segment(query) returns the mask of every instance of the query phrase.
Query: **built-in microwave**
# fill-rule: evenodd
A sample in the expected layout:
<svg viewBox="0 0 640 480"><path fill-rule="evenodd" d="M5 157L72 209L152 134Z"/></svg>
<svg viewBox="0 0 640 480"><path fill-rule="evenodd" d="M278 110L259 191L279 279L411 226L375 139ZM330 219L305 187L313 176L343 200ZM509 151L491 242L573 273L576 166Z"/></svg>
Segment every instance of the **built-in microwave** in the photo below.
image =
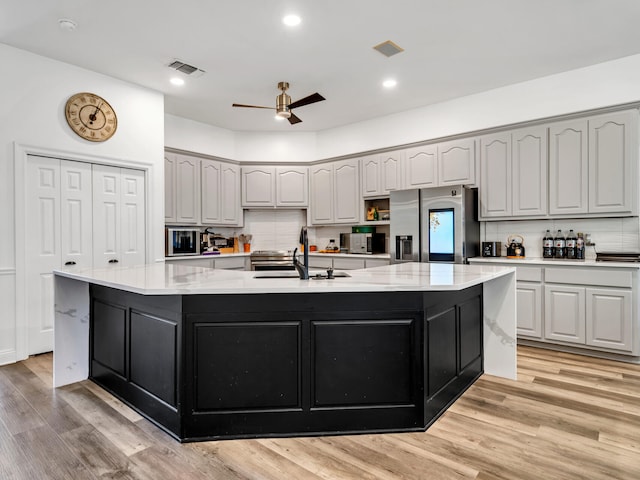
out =
<svg viewBox="0 0 640 480"><path fill-rule="evenodd" d="M165 256L175 256L200 255L201 251L200 236L200 230L196 228L166 228L165 249Z"/></svg>

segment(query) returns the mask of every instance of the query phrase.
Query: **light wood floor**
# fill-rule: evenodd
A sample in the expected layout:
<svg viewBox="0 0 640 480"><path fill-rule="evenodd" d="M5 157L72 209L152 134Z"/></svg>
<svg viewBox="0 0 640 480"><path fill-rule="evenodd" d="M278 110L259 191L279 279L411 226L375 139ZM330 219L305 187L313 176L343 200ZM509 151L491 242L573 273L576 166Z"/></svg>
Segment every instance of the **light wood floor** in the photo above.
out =
<svg viewBox="0 0 640 480"><path fill-rule="evenodd" d="M52 390L52 354L37 356L20 363L0 367L0 479L223 479L484 479L590 479L640 479L640 366L519 346L517 382L484 375L427 432L421 433L223 441L185 444L177 442L89 381Z"/></svg>

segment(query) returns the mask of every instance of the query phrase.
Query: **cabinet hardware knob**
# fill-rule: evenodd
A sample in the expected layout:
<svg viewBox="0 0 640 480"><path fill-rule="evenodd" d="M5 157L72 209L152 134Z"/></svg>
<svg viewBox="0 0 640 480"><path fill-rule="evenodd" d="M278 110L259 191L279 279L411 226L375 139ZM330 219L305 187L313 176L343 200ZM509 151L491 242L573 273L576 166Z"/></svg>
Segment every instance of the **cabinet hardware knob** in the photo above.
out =
<svg viewBox="0 0 640 480"><path fill-rule="evenodd" d="M111 264L115 263L118 263L118 260L116 259L112 259L107 262Z"/></svg>
<svg viewBox="0 0 640 480"><path fill-rule="evenodd" d="M65 266L76 265L76 262L74 261L67 261L66 263L65 261Z"/></svg>

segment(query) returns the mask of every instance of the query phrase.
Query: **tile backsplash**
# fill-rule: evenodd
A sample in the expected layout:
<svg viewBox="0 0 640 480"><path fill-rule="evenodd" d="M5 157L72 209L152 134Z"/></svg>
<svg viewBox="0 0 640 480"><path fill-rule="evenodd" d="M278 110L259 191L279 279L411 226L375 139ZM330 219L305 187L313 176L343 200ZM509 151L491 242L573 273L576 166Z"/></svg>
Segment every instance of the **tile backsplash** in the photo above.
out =
<svg viewBox="0 0 640 480"><path fill-rule="evenodd" d="M567 219L481 222L481 241L501 241L503 246L502 256L506 255L506 246L509 235L517 234L522 236L527 257L542 257L542 240L548 228L553 236L559 228L566 235L572 228L576 234L579 232L591 234L591 239L595 246L595 250L599 252L609 251L614 252L640 252L640 224L638 217L617 218Z"/></svg>

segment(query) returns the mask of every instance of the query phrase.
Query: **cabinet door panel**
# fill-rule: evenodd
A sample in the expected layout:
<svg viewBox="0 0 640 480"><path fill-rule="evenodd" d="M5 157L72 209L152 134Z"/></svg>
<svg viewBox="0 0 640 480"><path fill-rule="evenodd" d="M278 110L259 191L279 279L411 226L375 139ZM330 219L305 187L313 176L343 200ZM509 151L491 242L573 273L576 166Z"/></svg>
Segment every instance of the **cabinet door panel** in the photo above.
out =
<svg viewBox="0 0 640 480"><path fill-rule="evenodd" d="M594 346L627 351L631 351L633 346L632 317L632 294L630 290L608 289L600 289L586 288L586 344Z"/></svg>
<svg viewBox="0 0 640 480"><path fill-rule="evenodd" d="M565 214L586 213L588 209L588 164L587 141L587 120L578 120L551 125L549 132L550 150L549 163L550 167L549 176L549 214Z"/></svg>
<svg viewBox="0 0 640 480"><path fill-rule="evenodd" d="M245 207L271 207L275 206L275 169L271 167L251 167L247 168L242 168L242 205Z"/></svg>
<svg viewBox="0 0 640 480"><path fill-rule="evenodd" d="M541 215L546 215L547 211L547 127L542 126L514 131L512 135L512 212L514 216Z"/></svg>
<svg viewBox="0 0 640 480"><path fill-rule="evenodd" d="M219 162L207 160L201 160L201 220L203 224L216 224L221 223L221 184L222 180L221 165Z"/></svg>
<svg viewBox="0 0 640 480"><path fill-rule="evenodd" d="M399 190L403 188L404 183L402 180L401 169L404 156L403 152L391 152L380 156L381 178L381 189L380 193L384 195L388 195L390 191Z"/></svg>
<svg viewBox="0 0 640 480"><path fill-rule="evenodd" d="M638 126L637 117L637 111L613 113L589 119L589 213L635 212L633 200L633 181L638 152L636 139Z"/></svg>
<svg viewBox="0 0 640 480"><path fill-rule="evenodd" d="M334 190L335 197L334 206L334 219L335 223L357 223L360 219L360 206L361 200L359 178L359 164L358 160L348 160L350 161L338 162L333 166Z"/></svg>
<svg viewBox="0 0 640 480"><path fill-rule="evenodd" d="M308 206L308 167L278 167L276 170L276 206L280 206L285 207L289 206L294 207L303 207Z"/></svg>
<svg viewBox="0 0 640 480"><path fill-rule="evenodd" d="M545 338L564 342L585 344L585 288L555 285L545 285Z"/></svg>
<svg viewBox="0 0 640 480"><path fill-rule="evenodd" d="M199 174L200 164L200 160L195 158L178 155L176 169L176 222L182 224L197 224L200 220L200 179Z"/></svg>
<svg viewBox="0 0 640 480"><path fill-rule="evenodd" d="M517 334L538 339L542 338L542 286L539 284L530 284L523 282L517 282Z"/></svg>
<svg viewBox="0 0 640 480"><path fill-rule="evenodd" d="M475 139L464 139L443 143L438 145L438 165L439 185L450 185L475 184Z"/></svg>
<svg viewBox="0 0 640 480"><path fill-rule="evenodd" d="M407 188L418 188L433 187L437 186L438 177L437 174L437 145L426 145L426 146L410 148L405 151L405 184Z"/></svg>
<svg viewBox="0 0 640 480"><path fill-rule="evenodd" d="M361 159L362 167L362 192L363 196L376 196L381 194L381 174L380 161L377 155L373 155Z"/></svg>
<svg viewBox="0 0 640 480"><path fill-rule="evenodd" d="M243 220L240 205L240 170L238 166L221 162L221 191L220 195L221 215L221 223L227 225L233 225L242 226Z"/></svg>
<svg viewBox="0 0 640 480"><path fill-rule="evenodd" d="M511 216L512 212L511 139L511 134L507 133L485 136L480 139L480 167L481 171L480 192L480 213L483 218Z"/></svg>
<svg viewBox="0 0 640 480"><path fill-rule="evenodd" d="M164 161L165 201L165 222L170 223L176 222L176 154L165 153Z"/></svg>
<svg viewBox="0 0 640 480"><path fill-rule="evenodd" d="M333 222L333 182L332 177L333 173L331 165L320 165L311 169L311 199L310 203L311 209L311 224L325 224Z"/></svg>

